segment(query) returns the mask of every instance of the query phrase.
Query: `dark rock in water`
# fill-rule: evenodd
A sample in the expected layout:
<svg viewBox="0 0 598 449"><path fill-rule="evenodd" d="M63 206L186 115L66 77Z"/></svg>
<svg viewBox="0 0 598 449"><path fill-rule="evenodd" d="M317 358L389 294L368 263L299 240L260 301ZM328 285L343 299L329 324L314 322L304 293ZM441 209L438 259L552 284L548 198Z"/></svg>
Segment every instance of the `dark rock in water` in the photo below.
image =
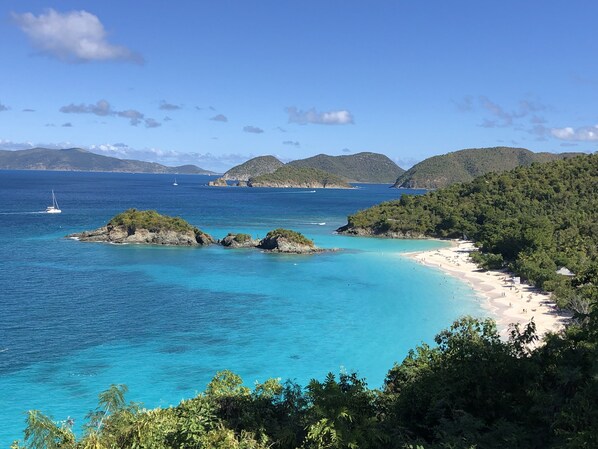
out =
<svg viewBox="0 0 598 449"><path fill-rule="evenodd" d="M280 228L269 232L264 239L260 241L257 247L266 251L283 253L304 254L323 252L323 250L315 246L313 242L297 232Z"/></svg>
<svg viewBox="0 0 598 449"><path fill-rule="evenodd" d="M227 187L228 185L225 179L221 177L207 183L210 186L220 186Z"/></svg>
<svg viewBox="0 0 598 449"><path fill-rule="evenodd" d="M256 247L259 243L259 239L252 239L250 235L241 233L239 234L230 233L218 242L220 244L225 247L236 248L252 248Z"/></svg>

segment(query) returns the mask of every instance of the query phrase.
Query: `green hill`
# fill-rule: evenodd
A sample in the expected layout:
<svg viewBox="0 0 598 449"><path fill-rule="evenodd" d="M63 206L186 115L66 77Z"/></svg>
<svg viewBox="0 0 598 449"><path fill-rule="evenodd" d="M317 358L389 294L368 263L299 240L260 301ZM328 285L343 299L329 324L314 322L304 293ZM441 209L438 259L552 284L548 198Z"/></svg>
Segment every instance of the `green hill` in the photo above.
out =
<svg viewBox="0 0 598 449"><path fill-rule="evenodd" d="M373 183L392 183L404 170L386 156L381 154L368 152L363 152L352 155L332 156L321 154L308 158L289 162L288 165L300 167L309 167L325 171L345 179L350 182Z"/></svg>
<svg viewBox="0 0 598 449"><path fill-rule="evenodd" d="M232 168L225 173L222 177L225 180L247 181L251 178L266 174L272 173L285 164L283 163L273 156L259 156Z"/></svg>
<svg viewBox="0 0 598 449"><path fill-rule="evenodd" d="M517 167L530 165L535 162L541 163L575 156L581 153L565 153L561 154L545 153L534 153L524 148L495 147L493 148L467 149L429 158L417 164L399 176L395 183L394 187L403 188L415 188L432 189L444 187L459 182L468 182L478 176L491 172L503 172Z"/></svg>
<svg viewBox="0 0 598 449"><path fill-rule="evenodd" d="M33 148L26 150L10 151L0 150L0 169L29 170L85 171L94 172L121 172L150 173L215 174L212 172L193 165L185 165L177 167L169 167L157 163L132 160L125 160L96 154L80 148L58 149Z"/></svg>
<svg viewBox="0 0 598 449"><path fill-rule="evenodd" d="M248 182L249 187L284 187L307 188L349 188L353 187L343 179L337 176L315 168L284 165L272 173L262 175L251 178Z"/></svg>
<svg viewBox="0 0 598 449"><path fill-rule="evenodd" d="M468 183L458 184L419 196L404 195L398 200L383 203L350 216L347 225L339 229L340 233L396 236L423 236L445 238L460 238L465 235L480 246L483 255L477 258L484 265L494 268L505 266L543 289L556 292L564 304L575 298L575 282L583 284L584 274L598 269L598 153L524 167L501 173L489 173ZM559 267L566 267L578 276L572 281L555 273Z"/></svg>

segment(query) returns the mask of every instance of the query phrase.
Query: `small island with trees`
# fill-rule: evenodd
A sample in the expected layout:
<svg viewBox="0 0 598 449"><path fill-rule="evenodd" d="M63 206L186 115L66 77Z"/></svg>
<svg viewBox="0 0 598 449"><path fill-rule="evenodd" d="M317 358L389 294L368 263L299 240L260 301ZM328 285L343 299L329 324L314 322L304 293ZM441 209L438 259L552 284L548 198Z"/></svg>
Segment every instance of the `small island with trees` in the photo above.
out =
<svg viewBox="0 0 598 449"><path fill-rule="evenodd" d="M229 233L222 240L217 240L181 218L162 215L153 210L143 210L129 209L112 218L106 225L95 230L67 235L66 237L84 242L98 242L118 244L135 244L177 246L204 246L217 243L224 247L235 248L257 248L267 252L294 254L309 254L327 251L316 246L313 241L296 231L280 228L271 231L262 239L253 239L249 234L241 233L237 234Z"/></svg>

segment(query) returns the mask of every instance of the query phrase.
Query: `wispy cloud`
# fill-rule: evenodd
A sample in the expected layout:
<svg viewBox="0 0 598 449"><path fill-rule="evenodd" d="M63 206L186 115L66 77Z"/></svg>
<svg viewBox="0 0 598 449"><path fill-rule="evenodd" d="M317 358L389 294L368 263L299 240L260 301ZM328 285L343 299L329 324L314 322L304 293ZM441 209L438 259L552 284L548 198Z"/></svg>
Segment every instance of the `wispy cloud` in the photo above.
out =
<svg viewBox="0 0 598 449"><path fill-rule="evenodd" d="M85 11L73 11L62 13L58 12L53 9L49 9L37 16L29 12L21 14L13 13L12 17L21 30L28 36L33 46L38 49L41 53L52 56L67 62L77 62L119 60L143 63L143 58L125 47L111 44L107 39L107 34L102 23L97 16Z"/></svg>
<svg viewBox="0 0 598 449"><path fill-rule="evenodd" d="M27 108L25 109L23 109L22 112L36 112L36 110Z"/></svg>
<svg viewBox="0 0 598 449"><path fill-rule="evenodd" d="M300 145L301 144L297 141L293 141L287 140L288 141L283 141L282 144L285 145L299 147Z"/></svg>
<svg viewBox="0 0 598 449"><path fill-rule="evenodd" d="M304 125L307 124L342 125L349 124L353 124L354 120L352 114L347 110L343 110L323 112L318 112L314 107L306 111L300 110L296 107L292 106L285 109L288 115L288 123L295 123Z"/></svg>
<svg viewBox="0 0 598 449"><path fill-rule="evenodd" d="M181 109L181 106L179 105L169 103L163 100L162 100L159 107L160 110L167 110L171 111L173 110L177 110Z"/></svg>
<svg viewBox="0 0 598 449"><path fill-rule="evenodd" d="M228 122L228 118L224 115L222 114L218 114L210 118L210 120L220 122Z"/></svg>
<svg viewBox="0 0 598 449"><path fill-rule="evenodd" d="M121 111L116 114L120 117L122 117L128 119L131 125L136 126L144 119L144 114L139 111L132 109L128 109L130 110Z"/></svg>
<svg viewBox="0 0 598 449"><path fill-rule="evenodd" d="M132 126L137 126L143 122L146 128L155 128L161 126L161 123L152 118L146 117L144 113L134 109L128 109L120 111L114 110L108 101L102 99L93 104L71 104L64 106L59 109L60 112L72 114L91 114L104 117L107 116L115 116L127 119Z"/></svg>
<svg viewBox="0 0 598 449"><path fill-rule="evenodd" d="M341 151L344 153L351 153L351 150L348 148L343 148Z"/></svg>
<svg viewBox="0 0 598 449"><path fill-rule="evenodd" d="M550 130L551 134L558 139L572 141L598 141L598 125L591 126L587 126L576 128L570 127L558 128L554 128Z"/></svg>
<svg viewBox="0 0 598 449"><path fill-rule="evenodd" d="M243 129L244 132L251 133L260 134L264 132L264 130L258 127L247 125L249 126L245 126Z"/></svg>
<svg viewBox="0 0 598 449"><path fill-rule="evenodd" d="M72 123L68 122L65 123L60 126L65 127L71 127L73 126Z"/></svg>
<svg viewBox="0 0 598 449"><path fill-rule="evenodd" d="M507 108L492 100L486 96L481 95L477 97L466 96L459 101L454 101L456 108L461 112L473 112L480 111L487 117L483 117L482 121L479 126L486 128L500 128L517 126L521 127L522 119L528 120L533 124L546 123L544 118L537 113L547 110L547 106L535 100L525 99L518 102L515 108Z"/></svg>
<svg viewBox="0 0 598 449"><path fill-rule="evenodd" d="M9 107L5 105L0 102L0 112L2 111L6 111L10 109Z"/></svg>
<svg viewBox="0 0 598 449"><path fill-rule="evenodd" d="M101 116L107 116L112 115L115 113L112 109L108 101L104 100L100 100L94 104L79 104L77 105L72 103L68 105L64 106L59 109L60 112L67 113L83 114L87 113L96 115Z"/></svg>
<svg viewBox="0 0 598 449"><path fill-rule="evenodd" d="M161 123L156 120L152 118L146 118L144 119L145 127L148 128L156 128L161 126Z"/></svg>

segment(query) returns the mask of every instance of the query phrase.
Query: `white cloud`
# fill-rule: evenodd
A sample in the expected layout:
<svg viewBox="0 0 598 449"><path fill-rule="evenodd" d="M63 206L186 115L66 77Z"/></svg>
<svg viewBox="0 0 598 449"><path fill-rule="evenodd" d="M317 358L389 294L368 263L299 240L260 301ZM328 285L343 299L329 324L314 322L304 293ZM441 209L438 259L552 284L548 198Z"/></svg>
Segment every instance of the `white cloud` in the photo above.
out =
<svg viewBox="0 0 598 449"><path fill-rule="evenodd" d="M142 57L124 47L110 44L107 40L107 34L98 17L86 11L73 11L60 13L52 9L48 10L38 16L29 12L21 14L12 13L15 21L20 28L29 38L34 46L42 53L50 55L64 61L77 62L112 60L122 60L143 63Z"/></svg>
<svg viewBox="0 0 598 449"><path fill-rule="evenodd" d="M300 143L298 141L294 141L286 140L288 141L283 141L282 144L285 145L293 146L298 147L300 146Z"/></svg>
<svg viewBox="0 0 598 449"><path fill-rule="evenodd" d="M575 141L598 141L598 124L593 126L589 126L577 128L575 129L571 127L559 128L554 128L550 131L553 136L557 138L562 140Z"/></svg>
<svg viewBox="0 0 598 449"><path fill-rule="evenodd" d="M296 123L304 125L309 123L314 124L337 125L353 124L354 122L352 114L347 110L343 110L323 112L317 112L315 108L312 108L306 111L300 110L293 106L285 109L288 115L288 123Z"/></svg>

